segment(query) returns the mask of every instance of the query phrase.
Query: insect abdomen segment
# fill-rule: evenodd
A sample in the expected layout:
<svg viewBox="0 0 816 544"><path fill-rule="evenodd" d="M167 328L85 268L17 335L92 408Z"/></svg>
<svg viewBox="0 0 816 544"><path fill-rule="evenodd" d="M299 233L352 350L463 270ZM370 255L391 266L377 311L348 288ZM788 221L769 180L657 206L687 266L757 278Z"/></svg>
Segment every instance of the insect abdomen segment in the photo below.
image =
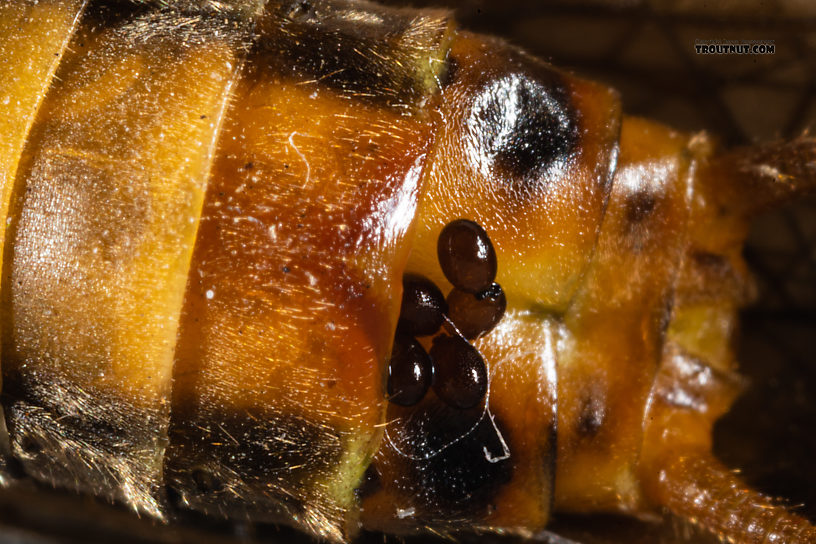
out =
<svg viewBox="0 0 816 544"><path fill-rule="evenodd" d="M3 369L12 449L27 474L51 483L121 500L135 509L161 518L165 513L164 476L185 504L211 512L288 521L335 540L343 536L355 488L376 445L383 402L382 361L387 357L396 316L391 292L397 291L433 124L415 111L432 93L444 53L447 21L438 15L405 18L401 11L372 9L368 39L389 38L378 43L378 58L363 66L387 65L390 73L369 86L364 98L358 81L331 80L336 75L308 62L288 70L281 50L296 54L300 26L317 25L310 38L336 28L324 41L300 49L304 55L321 55L314 48L337 39L348 49L364 38L339 28L351 5L327 3L295 18L253 48L252 28L286 16L284 4L269 5L264 13L224 12L221 18L198 10L140 7L108 24L95 5L76 31L66 22L61 36L74 35L53 81L45 69L37 81L51 86L30 132L18 128L18 142L27 139L25 153L9 151L19 165L5 252ZM48 4L57 18L68 5ZM404 62L395 66L382 58L389 53ZM17 117L33 116L36 103ZM171 408L176 416L168 439Z"/></svg>
<svg viewBox="0 0 816 544"><path fill-rule="evenodd" d="M750 293L738 251L748 215L756 205L744 203L729 172L754 169L737 155L717 159L709 140L622 115L615 91L561 72L499 41L456 31L444 12L387 9L364 2L138 2L118 9L92 1L78 29L73 26L84 5L66 2L3 8L16 21L41 8L52 22L41 28L12 23L0 37L0 49L49 37L60 67L34 46L26 53L39 59L1 98L25 97L6 112L3 194L10 195L2 282L4 399L13 455L31 477L118 500L159 518L183 506L214 515L290 523L329 540L348 540L361 525L390 532L491 530L530 535L545 526L553 509L643 513L665 506L688 518L701 518L692 492L704 477L720 475L719 491L731 480L707 456L711 421L727 408L738 387L728 344L735 309ZM429 380L409 402L388 402L385 373L400 312L400 286L405 273L419 274L448 294L452 288L438 263L437 238L456 219L478 224L495 246L497 268L481 279L502 295L500 322L465 332L477 352L472 395ZM730 538L795 533L805 542L813 528L778 508L759 530L713 516L700 523ZM813 155L802 143L770 154L780 169ZM420 347L441 358L445 341L415 330ZM771 506L746 490L755 507L740 510L745 520ZM446 335L458 333L453 312L441 322ZM808 172L799 167L792 187Z"/></svg>

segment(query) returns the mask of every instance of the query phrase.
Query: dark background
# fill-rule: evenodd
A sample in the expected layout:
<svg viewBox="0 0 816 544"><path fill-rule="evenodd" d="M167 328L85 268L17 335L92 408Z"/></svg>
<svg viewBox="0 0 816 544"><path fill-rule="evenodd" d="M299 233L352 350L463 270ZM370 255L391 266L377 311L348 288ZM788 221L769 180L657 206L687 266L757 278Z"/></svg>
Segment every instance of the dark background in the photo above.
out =
<svg viewBox="0 0 816 544"><path fill-rule="evenodd" d="M674 2L631 0L569 3L525 0L437 0L413 5L446 5L455 10L462 28L499 35L564 68L620 89L626 112L658 119L683 130L707 130L729 146L797 136L816 125L816 5L808 0L719 2L696 0ZM750 388L715 429L716 454L754 486L799 507L798 511L816 521L816 257L816 201L803 199L758 220L746 248L746 258L754 269L760 289L760 301L743 312L740 357L743 373L750 378ZM161 527L95 500L30 487L0 494L0 542L40 543L97 541L140 542L309 542L289 529L197 519L171 527ZM700 535L680 520L668 519L660 525L611 516L556 516L551 529L569 541L585 543L714 543L716 539ZM776 54L763 56L711 56L694 54L694 39L758 39L775 41ZM511 539L464 536L464 542L516 542ZM383 542L383 535L365 535L365 542ZM411 540L429 542L430 538L422 537Z"/></svg>

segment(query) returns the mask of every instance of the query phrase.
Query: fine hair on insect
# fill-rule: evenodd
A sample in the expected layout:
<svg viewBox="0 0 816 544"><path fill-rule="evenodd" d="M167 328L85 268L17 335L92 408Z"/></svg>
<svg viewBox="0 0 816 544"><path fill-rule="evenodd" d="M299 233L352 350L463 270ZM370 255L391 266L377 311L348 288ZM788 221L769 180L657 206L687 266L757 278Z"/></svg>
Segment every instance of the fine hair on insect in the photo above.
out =
<svg viewBox="0 0 816 544"><path fill-rule="evenodd" d="M70 540L82 524L96 540L421 541L593 543L645 542L816 543L810 462L813 450L813 267L816 140L808 130L816 112L810 9L782 0L780 16L763 7L628 5L593 0L580 6L519 0L506 4L340 0L16 0L0 5L0 185L0 374L1 524Z"/></svg>

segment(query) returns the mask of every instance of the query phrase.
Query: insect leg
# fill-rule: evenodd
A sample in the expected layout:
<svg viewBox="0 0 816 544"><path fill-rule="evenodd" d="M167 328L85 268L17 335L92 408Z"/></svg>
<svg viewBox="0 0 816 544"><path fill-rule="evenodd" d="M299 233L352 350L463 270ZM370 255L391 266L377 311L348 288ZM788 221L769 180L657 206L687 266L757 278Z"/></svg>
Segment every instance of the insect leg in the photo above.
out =
<svg viewBox="0 0 816 544"><path fill-rule="evenodd" d="M718 535L726 542L753 543L784 542L788 544L799 544L816 542L816 528L804 518L775 503L772 499L750 488L731 471L710 455L690 452L686 455L674 456L674 461L663 466L654 484L659 501L671 511Z"/></svg>
<svg viewBox="0 0 816 544"><path fill-rule="evenodd" d="M742 207L739 211L749 216L797 196L816 192L816 139L812 137L801 137L790 141L780 141L739 148L718 156L708 166L701 174L722 187L722 201Z"/></svg>
<svg viewBox="0 0 816 544"><path fill-rule="evenodd" d="M791 512L768 497L750 488L733 472L716 460L711 453L711 424L724 411L741 388L741 382L735 375L717 368L700 359L690 356L675 344L669 343L664 354L663 365L656 381L645 431L645 440L641 465L641 478L646 496L656 504L731 543L781 543L796 544L816 542L816 529L808 520Z"/></svg>

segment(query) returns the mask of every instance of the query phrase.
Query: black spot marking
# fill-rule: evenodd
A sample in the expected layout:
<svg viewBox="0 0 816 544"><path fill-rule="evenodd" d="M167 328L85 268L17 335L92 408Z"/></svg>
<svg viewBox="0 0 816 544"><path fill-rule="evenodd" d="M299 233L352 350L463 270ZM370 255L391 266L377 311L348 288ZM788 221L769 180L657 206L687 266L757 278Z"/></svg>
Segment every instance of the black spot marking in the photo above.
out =
<svg viewBox="0 0 816 544"><path fill-rule="evenodd" d="M174 411L174 420L171 424L171 452L168 465L168 481L181 492L190 492L208 501L207 495L238 486L253 485L273 496L280 490L289 490L328 473L339 462L343 447L339 432L301 416L276 414L260 409L253 413L241 412L236 413L210 409L206 413L192 413L185 407ZM279 502L290 502L282 491Z"/></svg>
<svg viewBox="0 0 816 544"><path fill-rule="evenodd" d="M659 331L661 339L660 346L662 344L669 327L673 315L674 297L673 291L672 292L664 296L664 301L661 307L659 318Z"/></svg>
<svg viewBox="0 0 816 544"><path fill-rule="evenodd" d="M197 468L192 471L191 477L199 493L204 494L212 492L218 492L222 490L223 486L220 480L213 475L210 471L204 468Z"/></svg>
<svg viewBox="0 0 816 544"><path fill-rule="evenodd" d="M496 164L516 177L523 179L536 172L544 165L551 164L566 153L571 143L567 135L567 123L550 109L548 102L535 95L529 87L522 86L519 93L520 109L521 116L515 127L515 134L497 151Z"/></svg>
<svg viewBox="0 0 816 544"><path fill-rule="evenodd" d="M371 496L378 492L382 487L382 482L379 472L372 463L365 471L362 481L355 491L355 495L359 501Z"/></svg>
<svg viewBox="0 0 816 544"><path fill-rule="evenodd" d="M518 189L527 190L536 189L566 166L578 142L578 132L575 117L564 82L556 72L545 68L532 75L515 73L491 82L477 94L469 117L466 122L472 138L468 140L468 155L482 173L504 181Z"/></svg>
<svg viewBox="0 0 816 544"><path fill-rule="evenodd" d="M458 61L454 58L449 56L446 60L445 65L440 77L440 87L444 89L451 85L457 79L460 68Z"/></svg>
<svg viewBox="0 0 816 544"><path fill-rule="evenodd" d="M165 488L165 494L167 502L173 509L184 509L184 503L182 495L175 487L171 485L167 485Z"/></svg>
<svg viewBox="0 0 816 544"><path fill-rule="evenodd" d="M417 56L439 47L439 41L445 29L444 18L431 16L418 16L410 11L367 4L365 11L371 17L359 18L359 11L350 4L320 0L308 1L297 0L279 3L270 17L264 18L260 32L264 37L258 51L263 57L261 64L270 64L274 72L292 75L305 82L328 86L356 99L396 105L418 104L432 92L425 79L425 74L415 63Z"/></svg>
<svg viewBox="0 0 816 544"><path fill-rule="evenodd" d="M30 456L34 456L38 455L42 451L42 447L39 441L32 436L27 435L22 437L20 441L20 448L24 454Z"/></svg>
<svg viewBox="0 0 816 544"><path fill-rule="evenodd" d="M637 191L626 198L625 207L626 205L626 219L629 224L641 224L654 210L657 203L656 199L653 194L647 191Z"/></svg>
<svg viewBox="0 0 816 544"><path fill-rule="evenodd" d="M13 480L18 480L26 478L28 475L22 463L17 459L13 457L8 457L2 460L4 472Z"/></svg>
<svg viewBox="0 0 816 544"><path fill-rule="evenodd" d="M419 505L432 517L442 511L445 516L458 515L482 515L503 487L511 481L513 472L511 457L502 459L504 452L502 443L487 414L482 417L482 408L465 411L449 408L435 399L425 403L408 418L402 431L402 440L408 443L408 450L415 456L429 459L408 461L408 477L401 486L417 497ZM495 424L500 433L504 426L499 418L495 418ZM501 434L512 451L507 432ZM473 432L466 434L474 426Z"/></svg>
<svg viewBox="0 0 816 544"><path fill-rule="evenodd" d="M732 272L732 267L727 257L723 255L713 253L704 251L695 251L691 254L695 264L716 274L726 275Z"/></svg>
<svg viewBox="0 0 816 544"><path fill-rule="evenodd" d="M659 196L646 190L640 190L628 195L623 203L625 218L622 227L623 236L627 237L632 252L639 253L651 242L655 239L653 232L648 222L649 217L653 215L658 203Z"/></svg>
<svg viewBox="0 0 816 544"><path fill-rule="evenodd" d="M305 0L297 0L291 3L287 10L287 17L294 20L303 19L307 19L315 16L314 8L310 2Z"/></svg>
<svg viewBox="0 0 816 544"><path fill-rule="evenodd" d="M579 436L586 438L591 438L597 435L605 421L606 415L606 409L605 404L601 398L596 395L587 395L583 401L577 423L577 431Z"/></svg>

